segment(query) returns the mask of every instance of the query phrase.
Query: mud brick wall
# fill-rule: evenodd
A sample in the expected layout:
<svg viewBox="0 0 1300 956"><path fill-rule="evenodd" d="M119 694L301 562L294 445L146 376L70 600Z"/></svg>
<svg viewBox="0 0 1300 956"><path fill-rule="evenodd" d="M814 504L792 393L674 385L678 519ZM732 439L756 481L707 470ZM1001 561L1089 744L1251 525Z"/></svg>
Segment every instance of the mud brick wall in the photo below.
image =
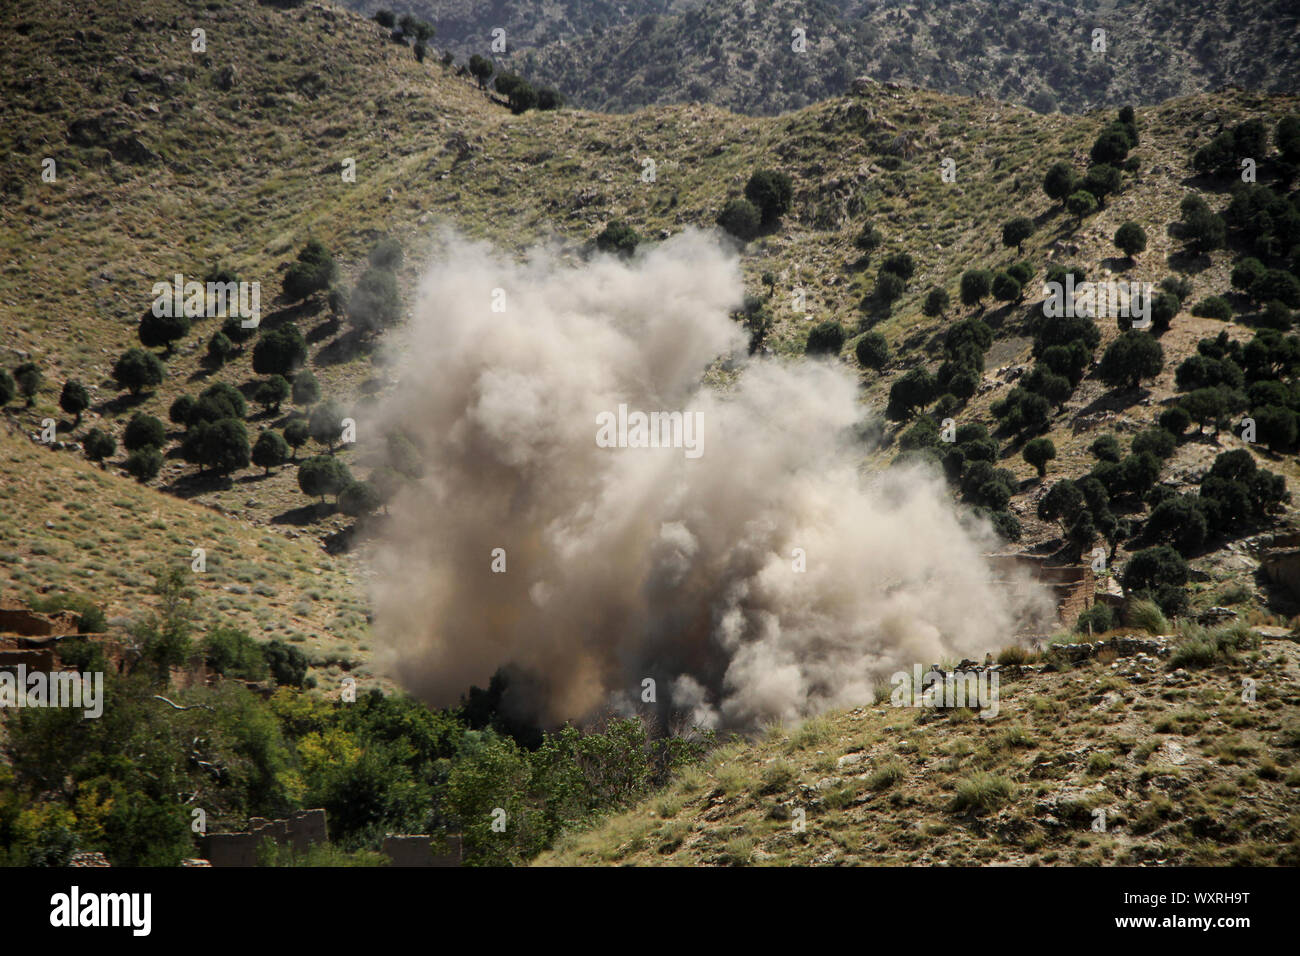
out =
<svg viewBox="0 0 1300 956"><path fill-rule="evenodd" d="M1017 571L1027 571L1036 580L1048 586L1052 592L1057 611L1058 624L1063 627L1072 627L1080 615L1094 603L1096 586L1094 575L1089 565L1047 565L1045 558L1024 554L997 554L987 556L994 572L1005 578L1004 583L1010 584Z"/></svg>
<svg viewBox="0 0 1300 956"><path fill-rule="evenodd" d="M25 665L29 672L34 671L50 672L55 669L54 664L55 657L53 651L47 650L8 648L0 648L0 669L14 670L20 665Z"/></svg>
<svg viewBox="0 0 1300 956"><path fill-rule="evenodd" d="M287 819L271 820L252 818L249 822L249 831L207 834L201 842L205 859L209 860L213 867L257 865L257 852L263 841L268 838L278 845L292 847L295 854L304 854L312 843L324 844L328 841L326 815L322 808L296 812Z"/></svg>
<svg viewBox="0 0 1300 956"><path fill-rule="evenodd" d="M74 634L78 632L79 615L72 612L59 612L52 614L40 614L22 606L10 603L0 606L0 633L27 636L44 636Z"/></svg>
<svg viewBox="0 0 1300 956"><path fill-rule="evenodd" d="M389 835L384 840L382 852L392 861L391 865L397 867L458 867L461 862L461 837L457 835L446 837L446 852L440 852L434 845L429 835Z"/></svg>

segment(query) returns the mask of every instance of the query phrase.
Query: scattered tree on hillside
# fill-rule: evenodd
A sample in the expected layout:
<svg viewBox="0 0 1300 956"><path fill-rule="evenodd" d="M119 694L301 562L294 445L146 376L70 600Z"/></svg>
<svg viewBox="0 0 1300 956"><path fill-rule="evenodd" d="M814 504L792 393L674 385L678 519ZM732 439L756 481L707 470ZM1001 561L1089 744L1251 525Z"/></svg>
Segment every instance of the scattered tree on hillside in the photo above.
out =
<svg viewBox="0 0 1300 956"><path fill-rule="evenodd" d="M283 290L286 298L292 301L300 301L314 293L328 288L337 274L337 266L331 254L319 240L311 239L304 245L295 262L287 269L283 282Z"/></svg>
<svg viewBox="0 0 1300 956"><path fill-rule="evenodd" d="M161 448L166 442L166 428L163 422L155 417L138 412L129 421L123 433L123 445L129 451L135 451L142 448L151 446Z"/></svg>
<svg viewBox="0 0 1300 956"><path fill-rule="evenodd" d="M717 219L717 224L728 233L738 239L745 241L752 239L757 235L761 226L761 216L754 204L745 199L736 198L727 202Z"/></svg>
<svg viewBox="0 0 1300 956"><path fill-rule="evenodd" d="M883 335L877 332L868 332L859 339L855 347L855 354L859 362L864 368L881 369L889 360L889 351L886 339Z"/></svg>
<svg viewBox="0 0 1300 956"><path fill-rule="evenodd" d="M1045 176L1043 184L1044 192L1049 198L1061 202L1064 207L1067 198L1079 188L1079 178L1071 166L1067 163L1058 161L1051 166Z"/></svg>
<svg viewBox="0 0 1300 956"><path fill-rule="evenodd" d="M1004 224L1002 230L1002 244L1007 247L1016 246L1018 253L1022 251L1023 241L1033 234L1033 222L1029 218L1021 216L1013 219Z"/></svg>
<svg viewBox="0 0 1300 956"><path fill-rule="evenodd" d="M290 376L307 360L307 344L297 325L293 323L288 323L262 335L253 349L252 364L254 372L260 375L273 375Z"/></svg>
<svg viewBox="0 0 1300 956"><path fill-rule="evenodd" d="M1107 348L1101 360L1098 371L1100 378L1111 387L1126 386L1132 388L1138 387L1142 379L1157 376L1163 368L1163 350L1159 342L1147 332L1130 331L1122 334Z"/></svg>
<svg viewBox="0 0 1300 956"><path fill-rule="evenodd" d="M30 408L34 405L35 396L43 385L43 375L37 365L31 362L24 362L15 367L13 377L17 385L19 393L26 399L26 406Z"/></svg>
<svg viewBox="0 0 1300 956"><path fill-rule="evenodd" d="M161 452L156 446L148 445L130 452L124 464L125 470L140 483L150 481L158 475L163 465L163 457Z"/></svg>
<svg viewBox="0 0 1300 956"><path fill-rule="evenodd" d="M993 275L990 270L980 269L972 269L963 273L960 282L960 295L963 304L967 306L976 306L991 293Z"/></svg>
<svg viewBox="0 0 1300 956"><path fill-rule="evenodd" d="M138 336L141 343L148 348L163 348L168 356L173 352L175 343L189 334L191 325L189 319L182 314L157 316L150 310L141 318L138 328Z"/></svg>
<svg viewBox="0 0 1300 956"><path fill-rule="evenodd" d="M641 240L639 234L629 225L619 220L611 220L595 239L596 248L603 252L620 255L626 257L632 254Z"/></svg>
<svg viewBox="0 0 1300 956"><path fill-rule="evenodd" d="M156 355L141 348L131 348L122 354L113 367L112 378L119 387L126 388L133 395L137 395L146 388L153 388L162 383L166 373L163 365Z"/></svg>
<svg viewBox="0 0 1300 956"><path fill-rule="evenodd" d="M746 184L744 192L746 198L759 210L762 228L773 229L790 208L793 196L793 184L789 175L779 171L760 169L752 174Z"/></svg>
<svg viewBox="0 0 1300 956"><path fill-rule="evenodd" d="M945 289L935 286L929 290L924 300L922 307L923 314L932 317L938 317L944 315L950 306L950 297Z"/></svg>
<svg viewBox="0 0 1300 956"><path fill-rule="evenodd" d="M843 346L845 338L843 327L837 322L833 320L826 320L816 325L809 333L806 343L805 354L816 355L838 355Z"/></svg>
<svg viewBox="0 0 1300 956"><path fill-rule="evenodd" d="M74 416L73 429L79 427L83 412L89 407L90 401L88 390L79 381L69 380L63 387L60 397L60 406L62 410Z"/></svg>
<svg viewBox="0 0 1300 956"><path fill-rule="evenodd" d="M314 404L319 400L321 392L318 381L309 369L302 369L294 376L292 386L292 400L295 405L304 406L309 406Z"/></svg>
<svg viewBox="0 0 1300 956"><path fill-rule="evenodd" d="M111 456L116 452L117 444L116 439L110 434L98 428L92 428L84 437L82 443L83 449L88 459L95 462L101 462L106 458Z"/></svg>
<svg viewBox="0 0 1300 956"><path fill-rule="evenodd" d="M348 468L338 459L328 455L318 455L303 461L298 470L298 481L300 489L309 496L320 498L322 503L327 495L336 495L352 481Z"/></svg>
<svg viewBox="0 0 1300 956"><path fill-rule="evenodd" d="M265 382L259 385L254 396L254 400L270 413L278 413L282 403L290 397L291 389L288 381L281 375L271 375Z"/></svg>
<svg viewBox="0 0 1300 956"><path fill-rule="evenodd" d="M1134 222L1128 220L1118 228L1114 237L1114 244L1130 259L1147 248L1147 236L1141 226Z"/></svg>
<svg viewBox="0 0 1300 956"><path fill-rule="evenodd" d="M485 89L487 82L496 70L492 61L478 54L474 54L470 56L468 67L470 72L477 82L480 89Z"/></svg>
<svg viewBox="0 0 1300 956"><path fill-rule="evenodd" d="M269 475L271 468L281 465L288 459L289 453L288 445L283 437L279 433L268 429L260 434L251 451L251 459L253 464L264 468L264 474Z"/></svg>
<svg viewBox="0 0 1300 956"><path fill-rule="evenodd" d="M1023 455L1027 463L1035 467L1040 478L1045 478L1047 462L1057 457L1055 445L1049 438L1041 437L1030 441L1024 446Z"/></svg>

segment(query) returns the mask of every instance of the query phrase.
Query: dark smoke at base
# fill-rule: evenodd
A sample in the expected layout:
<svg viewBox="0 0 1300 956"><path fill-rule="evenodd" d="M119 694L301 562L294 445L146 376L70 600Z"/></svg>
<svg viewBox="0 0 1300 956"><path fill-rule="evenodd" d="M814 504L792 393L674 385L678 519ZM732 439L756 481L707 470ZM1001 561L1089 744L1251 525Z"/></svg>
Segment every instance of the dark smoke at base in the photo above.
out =
<svg viewBox="0 0 1300 956"><path fill-rule="evenodd" d="M510 702L549 724L605 711L640 709L644 678L654 679L659 709L702 726L749 727L870 701L873 685L913 663L976 657L1012 642L1017 617L981 555L997 546L988 528L964 528L940 477L908 468L861 477L862 447L851 439L861 414L854 375L847 368L811 361L749 361L726 391L704 388L700 376L718 356L743 355L746 336L729 316L744 292L738 260L707 234L691 232L673 238L629 262L605 257L570 267L544 249L522 264L450 235L424 281L414 318L396 345L402 360L399 385L365 428L370 435L400 430L414 441L427 465L424 476L400 490L375 556L373 601L378 667L434 706L450 705L506 664L529 676L530 699ZM596 444L597 418L624 403L632 410L702 413L702 456L691 460L681 448L606 448ZM497 548L506 553L506 573L490 569ZM490 311L496 289L505 291L506 311ZM806 556L806 571L795 571L796 549Z"/></svg>

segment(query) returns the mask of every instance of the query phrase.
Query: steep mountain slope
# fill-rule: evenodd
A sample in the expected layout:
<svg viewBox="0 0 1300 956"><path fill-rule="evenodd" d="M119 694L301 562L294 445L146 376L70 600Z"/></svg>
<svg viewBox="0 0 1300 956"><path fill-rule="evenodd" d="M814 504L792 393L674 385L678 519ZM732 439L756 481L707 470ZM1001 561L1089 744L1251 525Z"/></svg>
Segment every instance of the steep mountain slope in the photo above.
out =
<svg viewBox="0 0 1300 956"><path fill-rule="evenodd" d="M377 236L394 234L407 249L398 280L409 304L430 237L443 223L517 250L550 235L576 251L612 220L626 221L651 241L691 225L709 226L757 167L775 167L793 178L793 204L780 229L749 244L742 259L749 288L762 300L765 273L772 276L766 349L779 354L801 354L814 320L837 320L850 332L841 360L851 363L856 333L869 327L885 336L893 356L881 372L863 371L864 402L880 411L894 382L911 368L939 365L941 335L956 316L981 313L997 333L982 384L960 420L991 423L990 408L1030 358L1029 331L1041 298L930 318L920 308L931 285L956 291L960 274L974 266L1001 268L1015 260L1081 263L1090 273L1119 274L1110 237L1126 218L1143 223L1152 243L1123 276L1153 283L1176 272L1178 243L1167 234L1186 190L1202 190L1216 209L1227 201L1219 185L1191 179L1190 152L1230 123L1258 116L1270 126L1297 108L1296 97L1236 92L1185 98L1138 111L1137 169L1100 212L1079 224L1039 189L1044 170L1058 158L1080 165L1111 114L1039 116L1025 107L876 85L778 117L745 117L707 106L656 107L628 117L569 110L514 116L467 78L414 55L373 22L320 3L282 9L239 1L200 10L162 0L145 14L22 3L5 8L1 32L5 204L0 211L0 246L10 253L0 278L0 317L6 367L31 359L46 377L30 408L14 402L3 411L13 429L32 436L46 417L60 419L59 388L70 378L85 381L93 398L80 429L63 428L63 450L8 457L0 465L10 485L79 451L79 440L96 425L119 435L137 410L165 419L173 399L220 381L252 393L257 384L247 353L216 371L202 365L203 342L217 323L204 319L166 360L168 378L135 402L107 378L115 356L132 344L156 281L201 275L218 262L264 285L264 329L295 320L303 327L323 390L351 409L388 389L383 348L354 353L321 296L273 303L283 271L309 236L321 239L341 263L345 287L358 275ZM1191 302L1227 289L1232 257L1219 250L1196 264L1193 293L1164 338L1165 367L1144 396L1119 398L1092 373L1052 417L1047 433L1059 448L1053 476L1079 476L1092 465L1086 446L1103 430L1132 433L1152 422L1179 362L1220 329L1246 340L1248 326L1188 315ZM176 458L173 431L168 462L153 487L217 509L224 517L346 546L351 522L301 496L291 466L263 478L255 467L222 481L201 480ZM853 241L868 220L884 234L877 257L906 251L916 262L905 292L885 315L862 311L874 284ZM1041 485L1013 442L999 453L1021 483L1010 509L1025 523L1025 544L1048 543L1060 530L1034 517ZM1166 475L1186 485L1222 450L1241 445L1227 432L1179 446ZM331 596L363 658L364 627L354 621L364 597L341 588ZM998 243L1000 224L1019 214L1033 219L1035 230L1018 254ZM18 574L36 541L24 539L2 566L7 584L29 587L38 580ZM44 523L50 499L36 495L19 499L20 513ZM1295 483L1295 460L1254 449L1260 460ZM99 512L125 477L86 488ZM291 412L255 416L252 429L285 426ZM73 552L78 546L56 520L45 536ZM206 53L190 47L195 28L206 29ZM363 473L368 464L355 450L338 452ZM46 157L56 160L56 181L40 178ZM955 182L939 176L943 158L955 161ZM1114 323L1102 322L1102 348L1119 333ZM356 182L339 175L347 158L356 159ZM656 180L642 181L645 159L655 160ZM790 308L796 289L806 299L805 313ZM269 610L254 593L249 613Z"/></svg>
<svg viewBox="0 0 1300 956"><path fill-rule="evenodd" d="M1233 84L1250 90L1295 91L1295 52L1300 22L1292 3L1231 0L1092 0L1082 3L1006 0L958 0L951 2L832 0L759 0L722 4L697 2L464 4L456 0L354 0L355 9L412 11L439 26L439 42L462 56L487 53L492 28L504 29L511 45L502 62L529 78L557 86L578 105L605 110L628 110L655 103L710 102L745 113L771 114L847 93L854 76L906 83L951 94L985 95L1047 111L1076 112L1119 102L1149 103ZM792 50L795 29L804 30L805 52ZM1105 51L1093 50L1095 30L1105 30Z"/></svg>

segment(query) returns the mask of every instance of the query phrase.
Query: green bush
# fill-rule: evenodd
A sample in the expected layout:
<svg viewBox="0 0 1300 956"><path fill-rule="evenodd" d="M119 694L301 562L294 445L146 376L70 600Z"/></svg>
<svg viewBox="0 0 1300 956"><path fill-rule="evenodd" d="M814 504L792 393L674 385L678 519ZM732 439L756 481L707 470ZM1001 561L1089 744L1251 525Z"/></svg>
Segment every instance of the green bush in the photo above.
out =
<svg viewBox="0 0 1300 956"><path fill-rule="evenodd" d="M330 455L320 455L305 460L298 468L298 483L301 490L307 495L320 498L323 502L326 495L338 495L352 480L349 471L341 461Z"/></svg>
<svg viewBox="0 0 1300 956"><path fill-rule="evenodd" d="M595 244L598 249L603 252L625 256L629 256L634 252L641 239L638 233L629 225L617 219L608 223L600 234L596 237Z"/></svg>
<svg viewBox="0 0 1300 956"><path fill-rule="evenodd" d="M229 337L223 331L217 330L209 339L206 355L207 361L213 365L220 367L232 358L236 351L236 347Z"/></svg>
<svg viewBox="0 0 1300 956"><path fill-rule="evenodd" d="M119 387L129 390L132 395L138 395L143 389L157 387L163 380L166 373L163 365L156 355L141 348L131 348L122 354L113 367L112 378Z"/></svg>
<svg viewBox="0 0 1300 956"><path fill-rule="evenodd" d="M89 391L78 381L69 381L64 384L60 397L60 406L62 410L74 416L74 429L80 425L82 414L89 406L90 402Z"/></svg>
<svg viewBox="0 0 1300 956"><path fill-rule="evenodd" d="M1075 624L1074 630L1079 633L1103 634L1115 627L1115 616L1113 610L1109 605L1098 602L1081 614Z"/></svg>
<svg viewBox="0 0 1300 956"><path fill-rule="evenodd" d="M1170 629L1169 623L1158 604L1152 600L1143 598L1130 601L1126 610L1126 622L1129 626L1134 627L1154 635L1161 635L1169 633Z"/></svg>
<svg viewBox="0 0 1300 956"><path fill-rule="evenodd" d="M129 451L134 451L148 447L161 448L166 442L166 429L164 423L155 417L142 413L136 413L129 421L123 433L123 445Z"/></svg>
<svg viewBox="0 0 1300 956"><path fill-rule="evenodd" d="M786 173L770 170L757 170L751 176L745 186L745 197L759 210L762 227L773 228L790 208L793 196L793 184L791 179Z"/></svg>
<svg viewBox="0 0 1300 956"><path fill-rule="evenodd" d="M859 339L855 347L855 355L860 364L865 368L879 370L888 362L890 357L888 345L884 336L877 332L868 332Z"/></svg>
<svg viewBox="0 0 1300 956"><path fill-rule="evenodd" d="M117 447L116 438L97 427L87 432L82 441L84 451L88 459L98 462L113 455Z"/></svg>
<svg viewBox="0 0 1300 956"><path fill-rule="evenodd" d="M253 349L252 366L255 373L261 375L278 375L289 377L307 360L307 344L296 324L287 323L261 336ZM380 271L379 273L392 279L392 274ZM368 270L368 275L377 270Z"/></svg>
<svg viewBox="0 0 1300 956"><path fill-rule="evenodd" d="M1040 478L1045 477L1047 462L1055 458L1057 454L1054 443L1048 438L1037 438L1026 443L1022 453L1027 463L1035 467Z"/></svg>
<svg viewBox="0 0 1300 956"><path fill-rule="evenodd" d="M268 430L260 433L252 448L250 457L253 464L264 468L264 473L269 475L271 468L276 467L286 462L289 456L289 448L285 439L278 432Z"/></svg>
<svg viewBox="0 0 1300 956"><path fill-rule="evenodd" d="M826 320L816 325L809 333L805 350L807 354L838 355L844 345L845 335L842 326L834 320Z"/></svg>
<svg viewBox="0 0 1300 956"><path fill-rule="evenodd" d="M296 648L279 640L273 640L261 646L262 652L266 665L277 684L284 686L293 686L302 687L305 683L309 662L305 654Z"/></svg>
<svg viewBox="0 0 1300 956"><path fill-rule="evenodd" d="M202 642L201 647L206 664L217 673L229 677L257 681L266 679L270 672L262 646L245 632L233 627L219 626L208 633Z"/></svg>
<svg viewBox="0 0 1300 956"><path fill-rule="evenodd" d="M743 241L748 241L757 235L761 226L761 216L754 204L745 199L733 199L726 204L717 219L717 225L734 237Z"/></svg>
<svg viewBox="0 0 1300 956"><path fill-rule="evenodd" d="M1231 319L1232 311L1230 304L1224 298L1217 296L1211 296L1203 300L1191 309L1195 316L1212 318L1222 321L1227 321Z"/></svg>

